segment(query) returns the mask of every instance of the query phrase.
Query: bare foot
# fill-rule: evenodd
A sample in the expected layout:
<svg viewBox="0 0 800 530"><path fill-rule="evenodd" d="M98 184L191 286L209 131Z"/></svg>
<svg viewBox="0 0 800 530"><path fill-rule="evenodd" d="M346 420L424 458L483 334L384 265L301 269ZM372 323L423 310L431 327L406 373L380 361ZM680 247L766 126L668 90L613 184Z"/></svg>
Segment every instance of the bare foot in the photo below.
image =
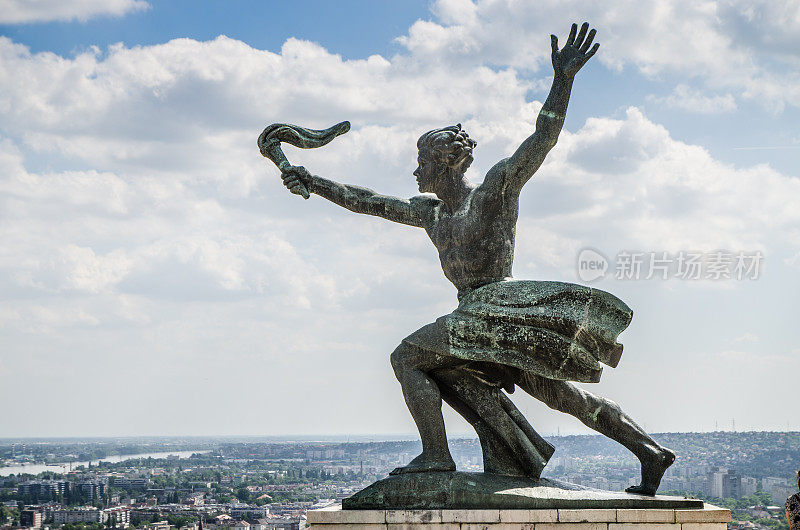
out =
<svg viewBox="0 0 800 530"><path fill-rule="evenodd" d="M644 457L640 457L640 461L642 466L642 481L640 485L628 487L625 491L629 493L654 496L657 490L664 473L669 466L671 466L675 459L675 454L668 449L658 446L653 448L653 452L648 454Z"/></svg>
<svg viewBox="0 0 800 530"><path fill-rule="evenodd" d="M455 463L449 455L443 457L437 458L428 457L424 452L411 461L408 465L396 468L389 475L396 475L408 473L423 472L442 472L455 471L456 467Z"/></svg>

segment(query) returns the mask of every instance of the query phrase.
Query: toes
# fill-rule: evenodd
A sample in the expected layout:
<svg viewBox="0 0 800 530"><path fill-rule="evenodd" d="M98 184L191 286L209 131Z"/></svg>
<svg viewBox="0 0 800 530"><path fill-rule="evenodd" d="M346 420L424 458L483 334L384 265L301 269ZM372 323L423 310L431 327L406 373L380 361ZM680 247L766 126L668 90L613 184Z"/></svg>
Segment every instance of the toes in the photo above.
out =
<svg viewBox="0 0 800 530"><path fill-rule="evenodd" d="M628 493L651 496L655 496L655 492L649 488L647 488L642 485L638 485L634 486L630 486L624 490Z"/></svg>

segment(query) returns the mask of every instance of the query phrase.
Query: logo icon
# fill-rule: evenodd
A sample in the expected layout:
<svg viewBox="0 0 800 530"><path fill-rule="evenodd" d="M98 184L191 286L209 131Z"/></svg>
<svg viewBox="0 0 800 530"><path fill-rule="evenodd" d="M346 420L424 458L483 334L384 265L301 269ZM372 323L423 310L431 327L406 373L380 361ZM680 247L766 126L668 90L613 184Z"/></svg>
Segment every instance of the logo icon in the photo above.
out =
<svg viewBox="0 0 800 530"><path fill-rule="evenodd" d="M609 265L608 259L602 254L596 250L589 248L585 248L579 252L577 260L577 275L580 280L584 282L592 282L604 277L608 271Z"/></svg>

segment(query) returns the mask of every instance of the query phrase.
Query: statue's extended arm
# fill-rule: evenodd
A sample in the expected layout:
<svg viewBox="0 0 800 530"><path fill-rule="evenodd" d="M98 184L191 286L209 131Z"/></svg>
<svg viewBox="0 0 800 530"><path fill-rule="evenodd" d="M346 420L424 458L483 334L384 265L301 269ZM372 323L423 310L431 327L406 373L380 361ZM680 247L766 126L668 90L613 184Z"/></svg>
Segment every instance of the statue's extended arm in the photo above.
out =
<svg viewBox="0 0 800 530"><path fill-rule="evenodd" d="M299 183L304 184L310 193L316 194L328 200L353 212L377 216L396 222L417 227L422 227L422 221L418 210L410 200L395 197L382 195L370 189L352 185L343 184L311 174L301 166L292 166L285 171L282 176L284 183L290 190Z"/></svg>
<svg viewBox="0 0 800 530"><path fill-rule="evenodd" d="M593 28L587 35L588 23L584 23L576 37L577 25L573 24L565 46L559 51L557 36L551 35L552 60L554 71L553 83L549 94L538 116L534 133L524 141L512 156L505 161L505 185L517 191L521 189L543 162L547 154L555 144L562 128L570 96L574 76L578 71L598 49L599 43L590 48L596 32Z"/></svg>

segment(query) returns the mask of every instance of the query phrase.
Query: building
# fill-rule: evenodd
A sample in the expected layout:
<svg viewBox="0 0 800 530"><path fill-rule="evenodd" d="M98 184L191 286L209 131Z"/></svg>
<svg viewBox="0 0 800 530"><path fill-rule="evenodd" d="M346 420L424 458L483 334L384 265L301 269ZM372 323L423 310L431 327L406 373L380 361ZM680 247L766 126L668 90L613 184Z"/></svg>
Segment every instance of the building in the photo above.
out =
<svg viewBox="0 0 800 530"><path fill-rule="evenodd" d="M53 521L55 524L78 523L105 523L107 520L107 516L104 512L92 507L84 507L84 508L57 510L53 511Z"/></svg>
<svg viewBox="0 0 800 530"><path fill-rule="evenodd" d="M103 499L105 498L107 490L106 483L99 480L90 480L88 481L81 482L75 485L75 489L81 492L88 500Z"/></svg>
<svg viewBox="0 0 800 530"><path fill-rule="evenodd" d="M156 522L150 523L143 527L144 529L151 530L170 530L170 526L168 521L160 521Z"/></svg>
<svg viewBox="0 0 800 530"><path fill-rule="evenodd" d="M26 505L24 510L32 510L41 513L43 521L50 519L52 519L53 513L56 510L63 509L62 504L55 502L51 501L43 504L33 505Z"/></svg>
<svg viewBox="0 0 800 530"><path fill-rule="evenodd" d="M197 492L188 495L182 502L182 504L193 506L200 506L204 504L204 498L205 494L202 492Z"/></svg>
<svg viewBox="0 0 800 530"><path fill-rule="evenodd" d="M776 477L766 477L762 479L762 489L770 494L772 504L783 506L787 498L796 492L794 485L790 485L786 478Z"/></svg>
<svg viewBox="0 0 800 530"><path fill-rule="evenodd" d="M112 526L116 528L126 528L130 526L131 512L127 506L118 506L102 510L105 515L106 520L113 524Z"/></svg>
<svg viewBox="0 0 800 530"><path fill-rule="evenodd" d="M726 470L721 470L715 467L707 475L707 486L705 491L709 496L716 497L722 497L722 478Z"/></svg>
<svg viewBox="0 0 800 530"><path fill-rule="evenodd" d="M40 528L42 525L43 515L41 511L30 509L24 509L20 514L20 526L28 528Z"/></svg>
<svg viewBox="0 0 800 530"><path fill-rule="evenodd" d="M741 476L736 471L731 469L727 473L723 478L722 498L731 498L738 499L742 497L742 493Z"/></svg>
<svg viewBox="0 0 800 530"><path fill-rule="evenodd" d="M245 504L232 504L230 507L230 515L235 519L241 519L245 518L250 519L257 519L267 517L269 514L269 508L265 506L260 507L258 506L253 506Z"/></svg>
<svg viewBox="0 0 800 530"><path fill-rule="evenodd" d="M753 477L742 476L741 479L741 497L747 497L755 494L758 489L758 480Z"/></svg>
<svg viewBox="0 0 800 530"><path fill-rule="evenodd" d="M231 526L232 530L251 530L250 527L251 526L249 522L245 521L237 521Z"/></svg>
<svg viewBox="0 0 800 530"><path fill-rule="evenodd" d="M763 491L768 491L775 486L782 486L787 484L786 478L780 477L763 477L762 480L762 487Z"/></svg>
<svg viewBox="0 0 800 530"><path fill-rule="evenodd" d="M794 494L797 493L797 487L787 485L781 486L775 486L769 491L771 498L772 503L780 507L783 507L787 499Z"/></svg>
<svg viewBox="0 0 800 530"><path fill-rule="evenodd" d="M213 523L219 526L231 526L234 522L232 516L225 514L221 514L213 518Z"/></svg>
<svg viewBox="0 0 800 530"><path fill-rule="evenodd" d="M263 525L264 530L300 530L301 519L298 517L271 517L259 520L259 523Z"/></svg>
<svg viewBox="0 0 800 530"><path fill-rule="evenodd" d="M41 499L52 498L58 495L62 495L68 491L70 486L70 482L63 480L34 480L17 484L17 494L20 496L29 496Z"/></svg>
<svg viewBox="0 0 800 530"><path fill-rule="evenodd" d="M707 484L706 493L713 497L724 498L741 498L742 494L741 476L734 469L716 468L712 468L707 477Z"/></svg>
<svg viewBox="0 0 800 530"><path fill-rule="evenodd" d="M113 477L113 486L124 489L138 489L143 490L149 488L151 482L149 478L137 478L117 477Z"/></svg>

